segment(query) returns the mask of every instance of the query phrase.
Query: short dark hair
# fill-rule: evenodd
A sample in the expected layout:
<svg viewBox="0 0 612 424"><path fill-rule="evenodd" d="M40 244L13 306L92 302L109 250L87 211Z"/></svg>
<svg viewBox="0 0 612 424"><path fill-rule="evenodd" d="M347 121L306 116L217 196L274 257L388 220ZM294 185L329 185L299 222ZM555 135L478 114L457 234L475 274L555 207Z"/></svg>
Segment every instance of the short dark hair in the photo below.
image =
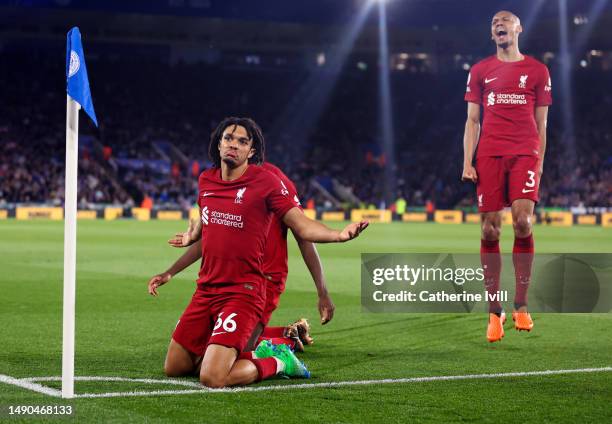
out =
<svg viewBox="0 0 612 424"><path fill-rule="evenodd" d="M233 126L241 126L245 128L248 136L253 142L252 148L255 150L255 154L249 159L249 163L262 164L265 159L265 140L261 129L257 123L250 118L240 117L227 117L220 122L216 129L212 132L209 147L209 157L215 167L220 167L221 161L219 149L219 145L222 135L226 128Z"/></svg>

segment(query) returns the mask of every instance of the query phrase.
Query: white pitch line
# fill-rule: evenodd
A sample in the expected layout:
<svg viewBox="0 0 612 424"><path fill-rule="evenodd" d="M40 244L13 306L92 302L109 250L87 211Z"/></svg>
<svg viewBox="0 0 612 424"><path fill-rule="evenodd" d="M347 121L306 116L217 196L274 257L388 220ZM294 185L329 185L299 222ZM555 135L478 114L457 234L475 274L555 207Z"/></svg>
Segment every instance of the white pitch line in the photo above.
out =
<svg viewBox="0 0 612 424"><path fill-rule="evenodd" d="M124 397L152 396L165 395L170 395L193 394L212 392L219 391L225 389L214 390L203 387L201 389L183 390L173 390L151 391L118 392L102 393L95 393L75 394L75 398L101 398Z"/></svg>
<svg viewBox="0 0 612 424"><path fill-rule="evenodd" d="M604 367L602 368L591 368L560 370L554 370L522 372L444 376L419 377L395 379L367 380L334 382L324 383L309 383L281 385L257 387L241 387L221 389L208 389L203 387L197 390L165 390L146 392L141 391L133 392L89 393L76 395L76 397L87 398L113 397L146 396L204 393L228 393L247 392L278 391L302 389L328 388L348 386L398 384L441 381L477 379L486 379L520 377L556 375L563 374L583 373L606 372L612 371L612 367Z"/></svg>
<svg viewBox="0 0 612 424"><path fill-rule="evenodd" d="M170 390L94 393L74 394L78 398L100 398L188 394L207 393L231 393L246 392L279 391L302 389L330 388L348 386L383 385L443 381L454 381L461 380L507 378L518 377L543 376L583 373L612 372L612 367L602 367L600 368L590 368L518 372L440 376L418 377L394 379L366 380L319 383L309 383L254 387L241 387L221 389L208 389L195 383L178 380L133 379L121 377L75 377L79 381L111 381L139 382L157 384L175 384L202 388L189 390ZM19 380L8 377L14 382L7 382L26 388L24 384L33 385L32 381L59 381L62 377L50 377L28 378ZM34 385L45 390L53 391L52 396L61 396L60 392L40 385Z"/></svg>
<svg viewBox="0 0 612 424"><path fill-rule="evenodd" d="M18 379L5 375L0 374L0 383L3 383L16 386L36 392L44 394L55 397L61 397L61 391L54 389L38 384L24 380Z"/></svg>
<svg viewBox="0 0 612 424"><path fill-rule="evenodd" d="M181 386L197 388L201 389L202 385L198 383L191 381L168 379L156 379L138 378L116 377L88 376L77 376L74 381L91 381L114 382L131 382L135 383L158 384ZM50 376L48 377L34 377L21 379L21 381L34 382L56 381L60 381L63 379L58 376Z"/></svg>

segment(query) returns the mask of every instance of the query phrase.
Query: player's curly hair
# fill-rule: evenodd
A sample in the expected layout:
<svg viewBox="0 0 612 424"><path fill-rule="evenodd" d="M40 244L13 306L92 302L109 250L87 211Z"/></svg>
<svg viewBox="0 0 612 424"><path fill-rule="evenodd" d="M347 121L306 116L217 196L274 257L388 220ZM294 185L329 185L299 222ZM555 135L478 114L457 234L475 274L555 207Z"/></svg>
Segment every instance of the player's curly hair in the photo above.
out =
<svg viewBox="0 0 612 424"><path fill-rule="evenodd" d="M265 161L265 140L261 129L257 123L250 118L240 117L227 117L221 121L211 135L208 154L210 159L215 167L219 168L221 164L219 145L222 135L226 128L233 126L241 126L245 128L248 136L253 142L252 148L255 150L255 154L249 159L249 163L259 165Z"/></svg>

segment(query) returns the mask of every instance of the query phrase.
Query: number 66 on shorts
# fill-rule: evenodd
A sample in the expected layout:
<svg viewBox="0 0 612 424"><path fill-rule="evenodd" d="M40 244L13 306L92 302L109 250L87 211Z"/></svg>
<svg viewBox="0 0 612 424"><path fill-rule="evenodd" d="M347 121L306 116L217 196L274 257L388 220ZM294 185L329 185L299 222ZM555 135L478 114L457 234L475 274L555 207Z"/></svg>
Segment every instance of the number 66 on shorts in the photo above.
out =
<svg viewBox="0 0 612 424"><path fill-rule="evenodd" d="M260 287L246 288L244 284L200 284L183 314L172 336L175 341L187 350L197 356L202 356L208 344L216 344L234 348L239 352L244 349L255 327L261 318L265 303L265 298L261 293Z"/></svg>
<svg viewBox="0 0 612 424"><path fill-rule="evenodd" d="M238 314L234 313L229 314L224 320L222 316L224 312L221 312L218 316L215 326L214 325L212 336L219 334L223 334L219 330L222 326L223 332L228 333L235 332L237 325L233 318Z"/></svg>

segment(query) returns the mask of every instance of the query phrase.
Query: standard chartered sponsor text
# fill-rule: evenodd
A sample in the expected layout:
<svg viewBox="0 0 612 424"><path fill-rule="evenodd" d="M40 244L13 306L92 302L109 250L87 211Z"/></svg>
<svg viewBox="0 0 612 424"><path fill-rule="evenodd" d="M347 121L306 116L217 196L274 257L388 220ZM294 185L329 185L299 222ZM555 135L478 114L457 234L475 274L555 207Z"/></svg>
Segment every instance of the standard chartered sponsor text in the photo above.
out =
<svg viewBox="0 0 612 424"><path fill-rule="evenodd" d="M238 228L244 228L244 223L242 219L242 215L237 215L229 213L225 213L217 211L212 211L210 221L213 224L218 224Z"/></svg>
<svg viewBox="0 0 612 424"><path fill-rule="evenodd" d="M505 93L496 93L496 104L527 104L527 102L525 94Z"/></svg>

